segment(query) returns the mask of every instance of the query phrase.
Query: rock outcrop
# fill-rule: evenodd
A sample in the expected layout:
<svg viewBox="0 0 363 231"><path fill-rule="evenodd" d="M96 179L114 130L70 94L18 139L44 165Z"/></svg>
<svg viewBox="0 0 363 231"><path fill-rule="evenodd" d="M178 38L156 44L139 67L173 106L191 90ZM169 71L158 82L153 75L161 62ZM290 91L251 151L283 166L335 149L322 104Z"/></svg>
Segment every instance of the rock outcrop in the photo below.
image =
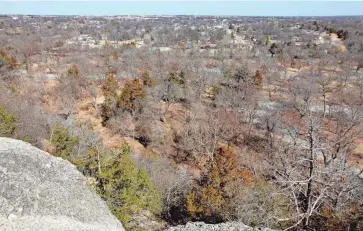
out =
<svg viewBox="0 0 363 231"><path fill-rule="evenodd" d="M86 178L77 170L75 166L64 160L57 158L22 141L6 138L0 138L0 231L100 231L122 231L124 230L120 222L111 214L106 205L89 186Z"/></svg>
<svg viewBox="0 0 363 231"><path fill-rule="evenodd" d="M202 222L190 222L192 223L188 223L185 225L181 225L169 228L165 231L273 231L273 230L265 228L253 228L243 224L244 223L236 222L229 222L217 224L206 224Z"/></svg>

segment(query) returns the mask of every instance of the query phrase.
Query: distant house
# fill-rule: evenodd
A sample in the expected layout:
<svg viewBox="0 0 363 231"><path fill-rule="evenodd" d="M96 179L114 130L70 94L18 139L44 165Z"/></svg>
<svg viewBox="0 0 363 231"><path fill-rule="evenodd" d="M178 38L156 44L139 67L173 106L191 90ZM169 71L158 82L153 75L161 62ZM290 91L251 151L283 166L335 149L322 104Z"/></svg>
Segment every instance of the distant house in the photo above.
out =
<svg viewBox="0 0 363 231"><path fill-rule="evenodd" d="M50 73L42 75L42 78L49 79L54 79L58 78L58 75L54 74L48 74Z"/></svg>
<svg viewBox="0 0 363 231"><path fill-rule="evenodd" d="M297 36L294 36L292 39L293 42L295 46L299 46L303 45L303 42L301 38Z"/></svg>
<svg viewBox="0 0 363 231"><path fill-rule="evenodd" d="M225 27L222 25L218 25L213 27L215 28L213 29L223 29Z"/></svg>
<svg viewBox="0 0 363 231"><path fill-rule="evenodd" d="M152 51L165 52L171 51L171 48L169 47L152 47L151 49Z"/></svg>
<svg viewBox="0 0 363 231"><path fill-rule="evenodd" d="M81 34L83 35L79 35L77 39L79 43L80 42L83 45L87 45L96 43L95 42L95 39L89 35L85 34Z"/></svg>

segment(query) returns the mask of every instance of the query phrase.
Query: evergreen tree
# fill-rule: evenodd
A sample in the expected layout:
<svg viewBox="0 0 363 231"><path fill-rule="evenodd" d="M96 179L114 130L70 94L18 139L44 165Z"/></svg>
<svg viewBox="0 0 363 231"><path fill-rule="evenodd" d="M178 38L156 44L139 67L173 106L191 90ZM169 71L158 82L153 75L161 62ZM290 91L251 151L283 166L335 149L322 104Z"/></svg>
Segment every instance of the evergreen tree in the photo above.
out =
<svg viewBox="0 0 363 231"><path fill-rule="evenodd" d="M64 127L61 123L59 123L54 127L50 140L51 144L55 147L55 151L53 154L64 159L69 159L75 147L78 143L78 138L70 135L68 129Z"/></svg>
<svg viewBox="0 0 363 231"><path fill-rule="evenodd" d="M265 43L267 47L271 42L271 37L272 36L268 35L267 34L266 43Z"/></svg>
<svg viewBox="0 0 363 231"><path fill-rule="evenodd" d="M110 118L112 117L114 110L116 106L113 102L117 101L117 92L119 89L118 83L115 77L114 72L110 70L107 77L106 78L103 82L102 88L101 89L103 94L105 98L105 100L102 106L101 111L102 125L105 126Z"/></svg>
<svg viewBox="0 0 363 231"><path fill-rule="evenodd" d="M122 92L119 98L118 97L117 107L127 110L131 110L130 111L134 110L138 108L140 104L140 101L146 96L146 92L142 83L140 80L135 79L126 83L125 87L122 90Z"/></svg>
<svg viewBox="0 0 363 231"><path fill-rule="evenodd" d="M112 103L111 99L107 98L106 97L105 101L102 106L101 109L102 126L106 126L108 121L110 120L113 114Z"/></svg>
<svg viewBox="0 0 363 231"><path fill-rule="evenodd" d="M80 73L77 65L73 65L72 67L68 69L67 73L68 77L73 77L78 78L80 77Z"/></svg>
<svg viewBox="0 0 363 231"><path fill-rule="evenodd" d="M184 71L180 71L179 74L175 71L169 73L169 81L170 81L176 84L180 85L184 85L185 83L185 73Z"/></svg>
<svg viewBox="0 0 363 231"><path fill-rule="evenodd" d="M17 116L9 112L4 108L0 105L0 136L11 137L14 135L14 131L16 126Z"/></svg>
<svg viewBox="0 0 363 231"><path fill-rule="evenodd" d="M158 214L161 212L162 206L161 196L153 184L147 172L143 169L137 168L130 154L132 150L128 145L113 158L109 158L106 162L103 163L102 172L99 176L100 183L99 190L100 195L106 200L109 207L113 213L124 225L128 229L130 228L130 224L132 217L143 209L153 212L154 214Z"/></svg>
<svg viewBox="0 0 363 231"><path fill-rule="evenodd" d="M211 167L208 172L200 183L187 197L187 209L191 216L197 219L205 220L209 222L218 222L222 221L225 215L224 212L227 205L228 207L229 200L232 196L234 192L233 186L234 187L238 179L242 177L241 171L239 171L238 166L237 157L235 153L229 149L225 148L220 148L214 155L214 160Z"/></svg>
<svg viewBox="0 0 363 231"><path fill-rule="evenodd" d="M151 87L155 86L155 80L153 80L150 74L150 72L146 71L145 73L144 71L142 78L143 76L143 84L146 86Z"/></svg>
<svg viewBox="0 0 363 231"><path fill-rule="evenodd" d="M106 99L110 99L116 97L116 93L119 88L118 85L117 81L113 72L111 71L110 70L106 78L103 83L102 88L102 92L104 96Z"/></svg>

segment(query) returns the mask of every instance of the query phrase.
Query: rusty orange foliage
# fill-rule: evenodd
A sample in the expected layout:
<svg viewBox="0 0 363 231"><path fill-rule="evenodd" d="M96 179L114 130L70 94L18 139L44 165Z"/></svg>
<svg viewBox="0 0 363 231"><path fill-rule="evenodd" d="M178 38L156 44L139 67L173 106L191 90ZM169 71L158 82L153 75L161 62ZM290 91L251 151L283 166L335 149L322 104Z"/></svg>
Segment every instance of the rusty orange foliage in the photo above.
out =
<svg viewBox="0 0 363 231"><path fill-rule="evenodd" d="M143 99L146 96L146 92L144 88L142 80L138 79L136 79L127 82L122 90L122 92L118 99L117 106L120 108L132 110L136 108L138 104L139 100Z"/></svg>
<svg viewBox="0 0 363 231"><path fill-rule="evenodd" d="M223 216L223 211L229 204L229 199L233 196L235 189L238 185L240 180L244 177L246 178L246 182L252 181L252 175L246 171L241 172L238 167L237 155L232 150L225 147L221 147L214 153L214 159L208 172L205 176L205 180L203 180L199 186L195 187L187 197L187 210L194 218L212 217L217 219Z"/></svg>
<svg viewBox="0 0 363 231"><path fill-rule="evenodd" d="M3 59L7 64L8 62L8 68L10 69L14 69L17 65L17 61L15 57L14 56L10 56L5 52L1 50L0 51L0 59Z"/></svg>
<svg viewBox="0 0 363 231"><path fill-rule="evenodd" d="M263 82L261 81L263 81L261 72L258 70L257 70L255 75L256 81L256 85L257 85L259 90L262 90L263 86Z"/></svg>
<svg viewBox="0 0 363 231"><path fill-rule="evenodd" d="M345 211L334 211L329 207L323 207L321 210L321 215L324 220L324 226L329 230L343 231L348 230L351 225L354 224L359 224L359 222L362 226L361 220L363 216L363 213L362 208L358 207L360 203L357 200L357 203L352 203L350 207Z"/></svg>
<svg viewBox="0 0 363 231"><path fill-rule="evenodd" d="M68 69L67 75L70 77L76 77L76 78L80 77L80 72L77 65L74 64L71 68Z"/></svg>
<svg viewBox="0 0 363 231"><path fill-rule="evenodd" d="M246 169L241 169L241 175L245 184L250 187L252 187L253 186L255 181L254 177L252 173Z"/></svg>
<svg viewBox="0 0 363 231"><path fill-rule="evenodd" d="M118 89L118 84L114 74L112 71L110 71L107 76L105 80L103 81L102 88L102 92L105 98L107 99L111 99L111 98L116 96L116 92Z"/></svg>

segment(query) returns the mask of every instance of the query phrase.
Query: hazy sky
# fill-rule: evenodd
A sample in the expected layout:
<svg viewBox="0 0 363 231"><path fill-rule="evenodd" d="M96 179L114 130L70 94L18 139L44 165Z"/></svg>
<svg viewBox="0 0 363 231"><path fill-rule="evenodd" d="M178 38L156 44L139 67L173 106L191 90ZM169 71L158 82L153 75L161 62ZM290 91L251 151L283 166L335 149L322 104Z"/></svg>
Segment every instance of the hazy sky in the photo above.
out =
<svg viewBox="0 0 363 231"><path fill-rule="evenodd" d="M73 2L67 1L60 2L52 1L0 1L0 14L24 14L47 15L195 15L228 15L251 16L325 16L348 15L363 15L363 2L314 1L279 1L275 2L269 1L265 1L249 2L245 1L239 2L220 1L216 2L196 1L179 2L171 1L164 1L154 2L150 1L124 2L114 2L94 1L90 2L84 1Z"/></svg>

